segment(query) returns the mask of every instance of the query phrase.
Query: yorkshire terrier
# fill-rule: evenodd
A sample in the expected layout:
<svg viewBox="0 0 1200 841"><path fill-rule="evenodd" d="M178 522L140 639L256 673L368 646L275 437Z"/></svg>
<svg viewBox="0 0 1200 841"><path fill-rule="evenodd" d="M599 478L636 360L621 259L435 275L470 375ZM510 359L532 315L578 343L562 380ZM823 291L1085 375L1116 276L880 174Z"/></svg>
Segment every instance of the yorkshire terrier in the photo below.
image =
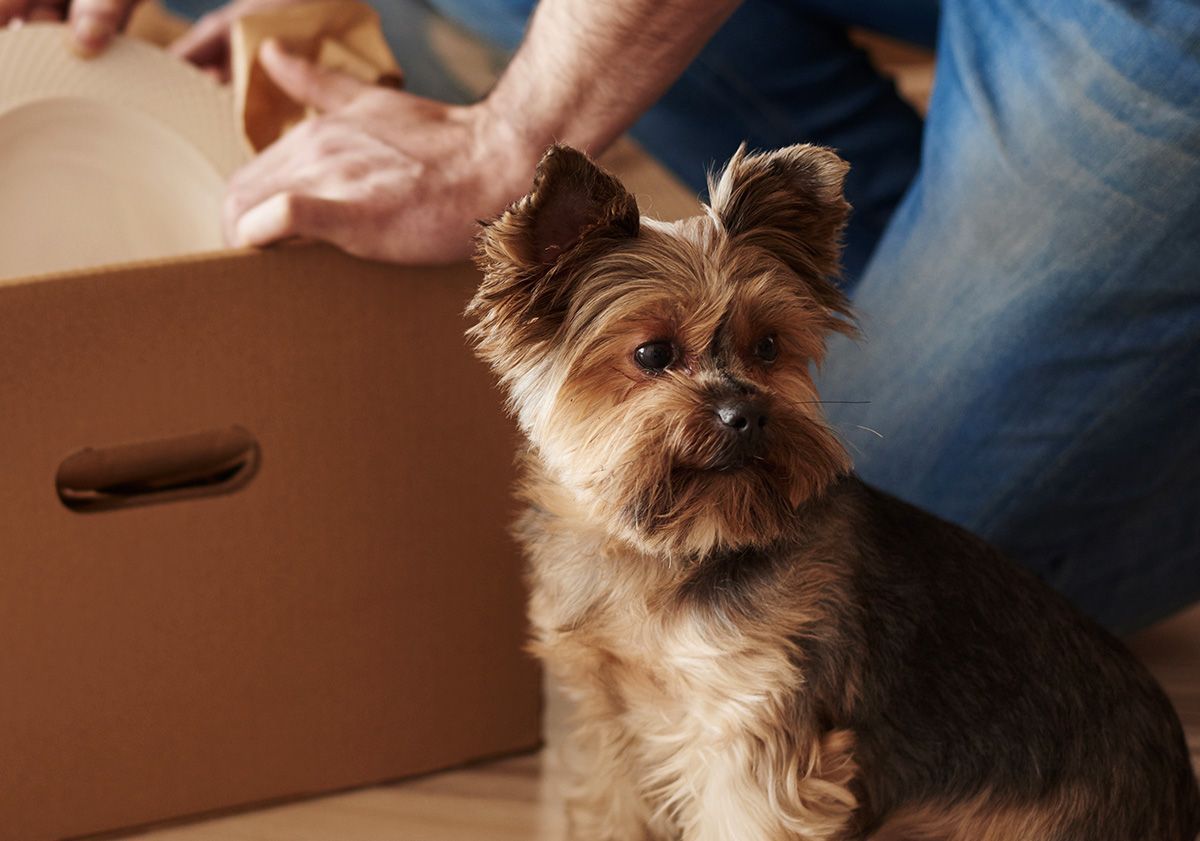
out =
<svg viewBox="0 0 1200 841"><path fill-rule="evenodd" d="M485 277L468 310L477 353L496 371L527 441L520 494L527 508L516 529L529 557L534 649L577 707L578 726L569 739L578 766L568 806L573 837L582 841L827 841L857 839L938 839L942 841L1192 841L1200 828L1200 798L1179 721L1161 689L1122 645L1031 575L974 536L866 485L851 475L848 454L823 420L812 377L828 334L855 332L847 301L834 283L848 206L841 192L847 165L828 149L800 145L765 154L738 153L712 182L705 214L670 224L641 217L634 196L577 150L556 146L542 159L530 193L481 230L477 260Z"/></svg>

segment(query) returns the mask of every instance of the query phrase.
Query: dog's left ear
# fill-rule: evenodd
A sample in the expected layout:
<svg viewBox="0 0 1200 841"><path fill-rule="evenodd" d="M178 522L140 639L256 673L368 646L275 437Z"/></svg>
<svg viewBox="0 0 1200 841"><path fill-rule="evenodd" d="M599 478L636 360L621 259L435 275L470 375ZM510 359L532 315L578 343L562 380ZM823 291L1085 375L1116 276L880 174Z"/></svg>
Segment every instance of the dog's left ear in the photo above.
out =
<svg viewBox="0 0 1200 841"><path fill-rule="evenodd" d="M537 167L531 192L506 210L498 219L485 225L480 244L480 258L531 274L550 268L579 244L595 235L613 238L634 237L638 234L640 218L636 202L615 177L601 169L583 153L565 145L555 145L546 152Z"/></svg>
<svg viewBox="0 0 1200 841"><path fill-rule="evenodd" d="M466 313L478 319L470 334L484 355L494 358L501 345L519 346L550 338L564 315L570 299L572 268L612 244L638 236L640 217L636 201L616 178L593 163L584 153L561 144L549 148L537 167L531 192L508 208L499 218L485 224L478 238L476 262L485 277Z"/></svg>
<svg viewBox="0 0 1200 841"><path fill-rule="evenodd" d="M841 237L851 208L843 196L843 184L849 165L829 149L811 145L795 145L767 153L748 154L744 144L716 177L709 176L710 205L733 243L758 246L784 261L806 284L814 298L830 312L846 315L849 308L844 296L832 281L840 272Z"/></svg>

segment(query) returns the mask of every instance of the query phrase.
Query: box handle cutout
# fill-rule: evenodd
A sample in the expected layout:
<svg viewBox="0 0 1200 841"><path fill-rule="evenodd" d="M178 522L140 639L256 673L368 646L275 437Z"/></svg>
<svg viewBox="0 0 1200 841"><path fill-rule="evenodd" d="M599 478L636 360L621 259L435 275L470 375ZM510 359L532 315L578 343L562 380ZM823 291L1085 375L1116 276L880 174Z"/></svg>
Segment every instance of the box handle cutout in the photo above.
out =
<svg viewBox="0 0 1200 841"><path fill-rule="evenodd" d="M233 492L246 485L258 470L261 450L253 435L243 428L235 426L178 437L103 448L87 448L68 457L57 470L56 484L59 500L70 510L82 513L104 511Z"/></svg>

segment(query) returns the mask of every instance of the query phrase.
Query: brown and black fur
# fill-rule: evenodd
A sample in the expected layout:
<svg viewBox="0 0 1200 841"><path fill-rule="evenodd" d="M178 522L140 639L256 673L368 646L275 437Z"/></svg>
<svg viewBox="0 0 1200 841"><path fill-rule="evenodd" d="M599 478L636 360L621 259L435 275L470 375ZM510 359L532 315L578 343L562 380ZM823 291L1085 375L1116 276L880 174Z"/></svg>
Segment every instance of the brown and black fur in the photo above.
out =
<svg viewBox="0 0 1200 841"><path fill-rule="evenodd" d="M587 841L921 839L952 841L1193 841L1200 827L1200 799L1177 718L1161 690L1118 641L1078 614L1060 597L974 536L865 485L850 475L847 454L823 421L811 376L829 332L854 332L845 300L831 282L847 208L840 191L846 165L828 150L800 145L765 155L738 153L714 184L706 215L670 225L641 218L625 188L576 151L556 146L542 162L532 192L483 230L479 260L486 277L470 308L477 351L497 371L528 441L520 493L527 506L517 531L529 555L534 648L577 707L577 726L565 751L574 771L570 808L573 837ZM733 400L762 412L762 435L732 437L713 412ZM637 346L667 340L676 351L670 367L651 372L634 361ZM778 356L761 350L770 336Z"/></svg>

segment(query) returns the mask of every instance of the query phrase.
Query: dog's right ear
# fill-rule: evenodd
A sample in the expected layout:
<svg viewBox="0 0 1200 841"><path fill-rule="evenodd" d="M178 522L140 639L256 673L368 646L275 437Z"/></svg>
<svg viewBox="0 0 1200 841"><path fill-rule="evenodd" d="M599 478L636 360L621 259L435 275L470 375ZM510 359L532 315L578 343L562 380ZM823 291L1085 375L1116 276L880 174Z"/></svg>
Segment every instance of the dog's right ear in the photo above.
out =
<svg viewBox="0 0 1200 841"><path fill-rule="evenodd" d="M761 249L774 255L793 270L804 290L825 311L827 329L853 334L847 301L832 279L839 274L842 234L851 208L843 196L843 185L850 165L830 149L804 144L758 154L748 153L744 143L718 176L709 176L710 204L733 244Z"/></svg>
<svg viewBox="0 0 1200 841"><path fill-rule="evenodd" d="M476 262L485 277L466 314L478 320L470 333L485 357L492 357L501 338L511 344L548 339L556 330L571 296L571 268L607 246L638 235L640 219L636 201L617 179L597 166L584 153L561 144L549 148L537 167L531 192L483 227L478 239Z"/></svg>
<svg viewBox="0 0 1200 841"><path fill-rule="evenodd" d="M537 166L531 192L508 208L499 218L485 225L480 240L478 259L486 274L491 269L516 269L528 274L544 271L555 265L576 246L593 235L632 237L637 235L640 218L635 200L615 177L601 169L583 153L568 146L554 145L547 151Z"/></svg>

